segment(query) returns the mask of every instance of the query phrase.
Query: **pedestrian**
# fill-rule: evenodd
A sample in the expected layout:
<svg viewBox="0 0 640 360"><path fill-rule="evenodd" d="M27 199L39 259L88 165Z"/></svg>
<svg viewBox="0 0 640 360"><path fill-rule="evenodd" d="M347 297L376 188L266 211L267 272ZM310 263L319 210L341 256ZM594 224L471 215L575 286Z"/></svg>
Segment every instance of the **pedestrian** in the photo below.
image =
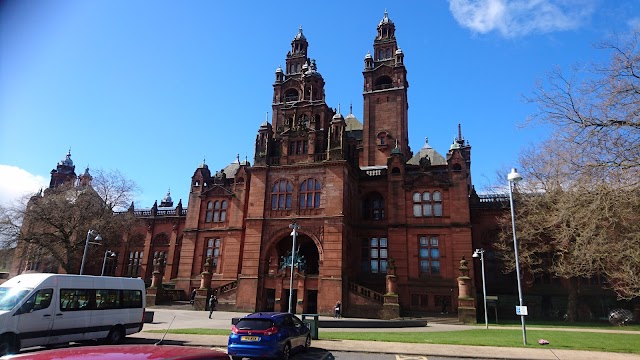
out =
<svg viewBox="0 0 640 360"><path fill-rule="evenodd" d="M217 298L215 294L212 294L209 300L209 319L213 318L212 317L212 314L215 309L215 307L218 302Z"/></svg>
<svg viewBox="0 0 640 360"><path fill-rule="evenodd" d="M334 318L340 318L341 316L341 305L340 301L337 301L335 307L335 313Z"/></svg>
<svg viewBox="0 0 640 360"><path fill-rule="evenodd" d="M196 289L193 289L190 296L190 304L193 305L195 301L196 293Z"/></svg>

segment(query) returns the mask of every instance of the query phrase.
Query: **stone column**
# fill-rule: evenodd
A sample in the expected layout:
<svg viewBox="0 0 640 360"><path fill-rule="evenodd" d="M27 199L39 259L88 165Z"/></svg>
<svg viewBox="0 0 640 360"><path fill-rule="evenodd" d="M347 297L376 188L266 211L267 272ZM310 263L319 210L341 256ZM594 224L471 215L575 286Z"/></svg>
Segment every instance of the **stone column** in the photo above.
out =
<svg viewBox="0 0 640 360"><path fill-rule="evenodd" d="M208 299L210 295L211 291L212 267L212 258L208 256L203 267L203 271L201 274L201 279L200 288L196 289L196 294L193 306L194 310L208 310Z"/></svg>
<svg viewBox="0 0 640 360"><path fill-rule="evenodd" d="M399 298L397 292L397 280L395 262L393 258L389 258L387 267L386 284L386 292L383 296L384 299L383 308L380 315L381 319L395 319L400 317L400 311Z"/></svg>
<svg viewBox="0 0 640 360"><path fill-rule="evenodd" d="M165 269L166 261L162 255L156 254L153 260L153 266L152 281L150 286L146 292L146 303L150 305L156 305L162 303L163 289L162 284L163 274Z"/></svg>
<svg viewBox="0 0 640 360"><path fill-rule="evenodd" d="M458 317L460 322L465 323L477 323L476 315L475 300L471 293L472 292L471 279L468 275L469 271L467 264L468 263L463 256L460 262L460 275L458 278L459 297L458 295Z"/></svg>

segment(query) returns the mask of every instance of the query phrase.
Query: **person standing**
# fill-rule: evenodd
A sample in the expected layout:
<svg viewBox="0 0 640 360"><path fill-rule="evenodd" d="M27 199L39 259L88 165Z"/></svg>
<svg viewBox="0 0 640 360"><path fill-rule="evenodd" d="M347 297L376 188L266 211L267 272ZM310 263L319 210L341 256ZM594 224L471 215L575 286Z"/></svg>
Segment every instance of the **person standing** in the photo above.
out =
<svg viewBox="0 0 640 360"><path fill-rule="evenodd" d="M193 305L195 300L196 294L196 289L193 289L190 296L190 304Z"/></svg>
<svg viewBox="0 0 640 360"><path fill-rule="evenodd" d="M215 309L215 307L218 302L217 298L215 294L214 295L213 293L209 299L209 318L210 320L212 318L212 314Z"/></svg>
<svg viewBox="0 0 640 360"><path fill-rule="evenodd" d="M340 301L337 301L335 307L335 313L334 318L340 318L341 316L341 305Z"/></svg>

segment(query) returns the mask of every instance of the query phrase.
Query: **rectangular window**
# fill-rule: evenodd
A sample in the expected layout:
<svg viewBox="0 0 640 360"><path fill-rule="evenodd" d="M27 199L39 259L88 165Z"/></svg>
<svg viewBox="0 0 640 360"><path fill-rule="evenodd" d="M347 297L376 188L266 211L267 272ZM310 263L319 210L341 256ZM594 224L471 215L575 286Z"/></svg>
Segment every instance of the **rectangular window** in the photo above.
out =
<svg viewBox="0 0 640 360"><path fill-rule="evenodd" d="M388 255L387 242L387 238L370 238L370 269L371 273L386 273L387 269L387 261Z"/></svg>
<svg viewBox="0 0 640 360"><path fill-rule="evenodd" d="M87 310L93 308L93 306L90 306L90 290L82 289L60 289L60 307L61 311L72 311Z"/></svg>
<svg viewBox="0 0 640 360"><path fill-rule="evenodd" d="M419 261L420 273L434 275L440 274L440 255L439 238L436 236L419 236Z"/></svg>
<svg viewBox="0 0 640 360"><path fill-rule="evenodd" d="M204 261L209 258L213 259L212 260L212 270L214 273L217 269L217 266L219 261L221 242L221 238L211 238L207 240L207 247L205 253L205 257Z"/></svg>
<svg viewBox="0 0 640 360"><path fill-rule="evenodd" d="M411 303L412 307L425 308L428 306L428 296L425 294L411 294Z"/></svg>

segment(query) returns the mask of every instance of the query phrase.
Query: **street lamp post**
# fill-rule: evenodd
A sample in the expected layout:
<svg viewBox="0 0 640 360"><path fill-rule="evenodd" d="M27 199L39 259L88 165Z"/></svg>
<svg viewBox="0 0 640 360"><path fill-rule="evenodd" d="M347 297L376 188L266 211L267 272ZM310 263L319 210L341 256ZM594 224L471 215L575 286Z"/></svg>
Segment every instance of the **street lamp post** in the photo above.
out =
<svg viewBox="0 0 640 360"><path fill-rule="evenodd" d="M105 272L106 264L108 256L114 258L118 255L114 252L109 250L106 250L105 252L102 269L101 274L101 276L104 276Z"/></svg>
<svg viewBox="0 0 640 360"><path fill-rule="evenodd" d="M522 180L522 176L518 174L515 168L512 168L511 173L508 174L509 190L510 202L513 236L515 258L517 281L519 300L519 305L522 312L523 306L523 298L521 284L520 266L519 263L518 246L516 232L515 214L514 210L513 193L513 188L516 183ZM521 311L521 320L523 337L523 341L524 345L527 345L525 320L525 316Z"/></svg>
<svg viewBox="0 0 640 360"><path fill-rule="evenodd" d="M486 286L485 275L484 256L485 250L481 248L482 249L476 249L472 257L476 258L480 257L481 262L482 274L483 298L484 306L484 308L485 328L488 329L488 324L487 303Z"/></svg>
<svg viewBox="0 0 640 360"><path fill-rule="evenodd" d="M92 243L95 244L99 244L101 243L97 243L102 240L102 238L100 234L95 230L89 230L87 234L84 250L81 264L80 273L78 274L82 275L84 272L85 263L87 254L88 246L90 244L90 240L91 236L93 236L96 243Z"/></svg>
<svg viewBox="0 0 640 360"><path fill-rule="evenodd" d="M291 255L290 283L289 302L289 313L292 313L293 307L293 285L295 257L295 250L297 235L297 231L301 227L294 222L288 226L292 229L291 234L293 238L293 241Z"/></svg>

